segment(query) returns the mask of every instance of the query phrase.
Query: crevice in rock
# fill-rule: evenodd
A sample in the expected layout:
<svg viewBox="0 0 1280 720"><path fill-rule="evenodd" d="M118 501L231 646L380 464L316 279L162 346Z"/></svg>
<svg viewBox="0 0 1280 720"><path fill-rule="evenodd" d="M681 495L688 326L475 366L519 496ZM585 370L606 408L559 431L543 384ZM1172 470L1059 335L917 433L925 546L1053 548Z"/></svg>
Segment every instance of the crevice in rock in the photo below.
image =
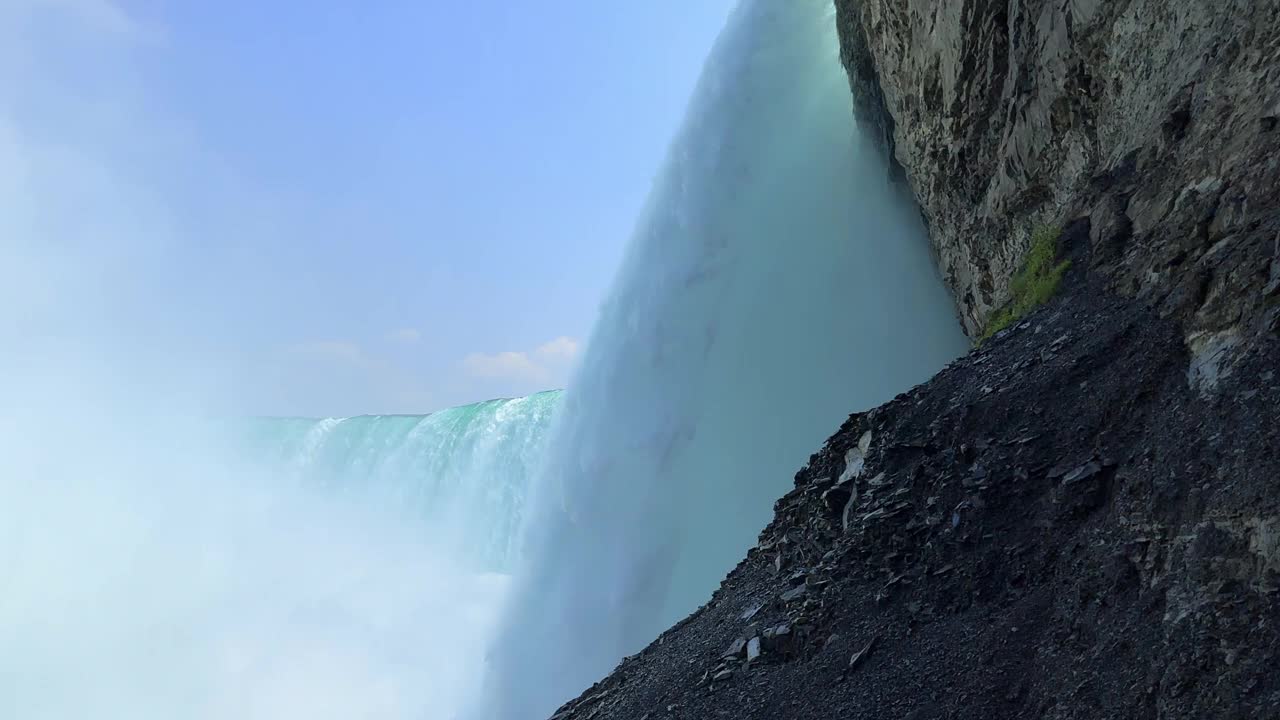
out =
<svg viewBox="0 0 1280 720"><path fill-rule="evenodd" d="M849 78L857 124L872 140L887 164L890 176L894 181L905 185L906 174L895 153L895 120L888 110L878 69L867 41L865 28L859 15L860 7L857 0L837 0L835 4L841 41L841 59Z"/></svg>

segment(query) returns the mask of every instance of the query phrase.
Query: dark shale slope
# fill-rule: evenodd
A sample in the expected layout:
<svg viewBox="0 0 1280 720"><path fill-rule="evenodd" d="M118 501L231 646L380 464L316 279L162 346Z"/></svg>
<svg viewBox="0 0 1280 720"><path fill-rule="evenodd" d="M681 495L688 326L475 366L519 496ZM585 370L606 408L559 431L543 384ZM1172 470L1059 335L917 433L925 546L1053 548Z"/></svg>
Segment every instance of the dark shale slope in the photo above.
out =
<svg viewBox="0 0 1280 720"><path fill-rule="evenodd" d="M919 387L878 409L853 416L796 477L796 488L777 503L777 517L707 605L560 711L557 719L765 718L950 718L1280 718L1280 455L1280 346L1270 337L1251 345L1232 375L1212 380L1194 369L1177 326L1138 303L1105 294L1099 280L1072 279L1072 290Z"/></svg>

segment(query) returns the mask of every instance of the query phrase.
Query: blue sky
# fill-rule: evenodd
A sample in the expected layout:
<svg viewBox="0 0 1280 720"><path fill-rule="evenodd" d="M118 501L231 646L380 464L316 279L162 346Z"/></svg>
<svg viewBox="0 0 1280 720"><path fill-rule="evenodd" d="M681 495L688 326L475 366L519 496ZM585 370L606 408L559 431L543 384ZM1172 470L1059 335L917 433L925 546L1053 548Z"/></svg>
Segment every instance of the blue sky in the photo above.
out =
<svg viewBox="0 0 1280 720"><path fill-rule="evenodd" d="M43 294L48 314L36 334L45 341L84 340L94 348L130 346L122 365L180 363L219 376L219 389L250 412L309 415L416 411L561 385L587 333L649 186L731 0L604 3L594 0L499 3L114 0L8 0L1 12L0 149L11 168L0 186L25 222L10 221L3 240L11 275L0 279L30 310L8 324L32 334Z"/></svg>

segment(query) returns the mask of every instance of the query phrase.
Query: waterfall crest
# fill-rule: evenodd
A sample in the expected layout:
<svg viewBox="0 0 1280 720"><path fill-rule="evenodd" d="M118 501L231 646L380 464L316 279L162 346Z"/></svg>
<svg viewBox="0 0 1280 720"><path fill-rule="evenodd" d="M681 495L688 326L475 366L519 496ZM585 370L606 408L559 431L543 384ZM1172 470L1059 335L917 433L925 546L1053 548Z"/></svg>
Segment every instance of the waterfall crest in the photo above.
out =
<svg viewBox="0 0 1280 720"><path fill-rule="evenodd" d="M707 598L767 522L773 501L788 489L792 475L850 411L870 407L927 378L967 346L932 261L917 211L890 185L879 153L856 133L848 84L839 60L833 8L828 0L745 0L736 8L708 60L686 118L635 232L629 251L566 396L543 470L531 494L526 558L516 576L502 635L491 650L486 702L478 716L503 720L543 717Z"/></svg>

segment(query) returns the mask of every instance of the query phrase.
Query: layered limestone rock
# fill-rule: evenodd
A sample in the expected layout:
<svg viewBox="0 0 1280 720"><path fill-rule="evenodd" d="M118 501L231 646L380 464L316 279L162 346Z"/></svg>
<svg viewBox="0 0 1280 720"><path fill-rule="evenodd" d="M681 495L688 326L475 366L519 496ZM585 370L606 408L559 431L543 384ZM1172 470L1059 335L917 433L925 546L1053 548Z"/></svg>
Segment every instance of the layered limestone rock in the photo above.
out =
<svg viewBox="0 0 1280 720"><path fill-rule="evenodd" d="M1166 315L1184 321L1191 351L1214 353L1280 324L1280 127L1280 2L1266 0L836 0L844 60L849 70L861 120L885 139L921 204L944 277L954 292L967 331L974 336L1007 297L1009 283L1035 226L1086 223L1093 248L1090 261L1123 293L1146 297Z"/></svg>

